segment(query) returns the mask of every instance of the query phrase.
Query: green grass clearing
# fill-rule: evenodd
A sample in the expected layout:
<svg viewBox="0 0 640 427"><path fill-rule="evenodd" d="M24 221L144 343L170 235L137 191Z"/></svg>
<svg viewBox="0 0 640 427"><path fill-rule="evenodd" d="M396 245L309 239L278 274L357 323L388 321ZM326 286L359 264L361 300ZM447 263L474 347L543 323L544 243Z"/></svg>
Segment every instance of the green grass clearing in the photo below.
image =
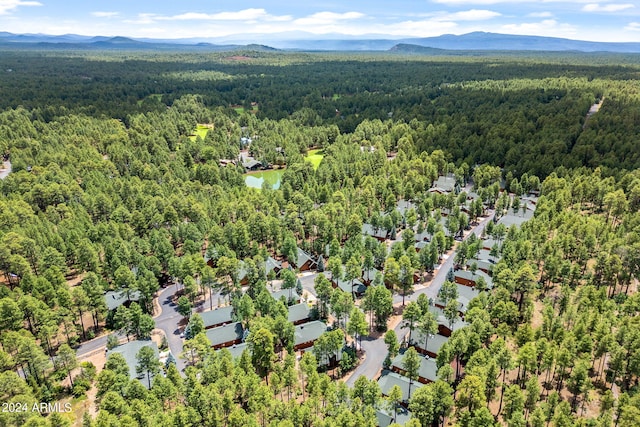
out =
<svg viewBox="0 0 640 427"><path fill-rule="evenodd" d="M310 162L316 171L319 166L319 165L323 158L324 157L323 150L319 149L314 149L316 150L309 150L307 156L305 156L305 161Z"/></svg>
<svg viewBox="0 0 640 427"><path fill-rule="evenodd" d="M199 135L202 140L204 140L205 139L207 134L209 130L209 127L205 125L198 124L194 134L189 137L192 141L196 140Z"/></svg>

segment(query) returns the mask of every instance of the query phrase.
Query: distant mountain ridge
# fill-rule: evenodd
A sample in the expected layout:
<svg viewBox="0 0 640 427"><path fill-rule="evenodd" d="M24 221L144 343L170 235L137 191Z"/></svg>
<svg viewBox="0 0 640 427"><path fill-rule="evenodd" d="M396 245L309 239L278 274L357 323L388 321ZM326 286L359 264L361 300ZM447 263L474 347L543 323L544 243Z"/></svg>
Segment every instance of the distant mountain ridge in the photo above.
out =
<svg viewBox="0 0 640 427"><path fill-rule="evenodd" d="M460 35L447 34L435 37L394 39L381 36L357 38L333 34L321 39L309 38L310 34L296 33L292 39L290 34L272 35L267 38L263 35L252 36L262 41L258 44L254 41L232 41L228 39L139 39L124 37L85 36L72 34L58 35L36 34L16 34L0 31L0 46L49 48L54 49L110 49L213 50L217 51L245 49L261 50L330 51L388 51L430 54L445 54L445 51L552 51L640 53L640 43L592 42L550 37L513 35L481 32L476 32ZM243 36L249 40L252 35Z"/></svg>

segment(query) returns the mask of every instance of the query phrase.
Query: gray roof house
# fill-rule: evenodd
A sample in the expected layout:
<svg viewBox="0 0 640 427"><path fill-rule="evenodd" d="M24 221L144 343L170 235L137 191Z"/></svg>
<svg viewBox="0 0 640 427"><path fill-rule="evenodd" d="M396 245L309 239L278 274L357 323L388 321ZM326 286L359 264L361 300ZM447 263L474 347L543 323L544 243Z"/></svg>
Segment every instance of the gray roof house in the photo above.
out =
<svg viewBox="0 0 640 427"><path fill-rule="evenodd" d="M362 234L366 236L370 236L375 238L378 240L383 241L387 239L389 233L387 231L384 227L375 227L372 225L367 223L363 223L362 228Z"/></svg>
<svg viewBox="0 0 640 427"><path fill-rule="evenodd" d="M310 255L301 249L302 248L297 247L297 257L295 262L293 263L295 267L301 271L311 270L316 264L316 263Z"/></svg>
<svg viewBox="0 0 640 427"><path fill-rule="evenodd" d="M429 189L429 192L450 193L454 191L456 182L455 181L455 177L451 175L447 176L439 176L437 180L433 184L431 189Z"/></svg>
<svg viewBox="0 0 640 427"><path fill-rule="evenodd" d="M126 290L120 290L116 291L107 291L104 296L105 302L107 307L109 311L117 309L121 305L127 305L140 299L141 295L139 291L134 290L128 291L128 294Z"/></svg>
<svg viewBox="0 0 640 427"><path fill-rule="evenodd" d="M349 280L339 279L341 280L336 280L332 279L331 281L334 288L338 288L345 292L350 293L354 293L357 295L362 295L366 290L366 286L358 279L354 279L353 281Z"/></svg>
<svg viewBox="0 0 640 427"><path fill-rule="evenodd" d="M377 425L380 427L387 427L392 424L394 424L394 416L392 412L386 409L377 409L376 412ZM400 425L405 425L411 418L411 412L399 405L397 412L395 416L395 424Z"/></svg>
<svg viewBox="0 0 640 427"><path fill-rule="evenodd" d="M377 381L383 395L386 397L393 386L398 385L402 392L402 398L403 402L407 402L409 398L409 392L410 390L412 395L415 391L423 386L420 382L414 381L409 391L410 382L409 378L406 377L393 372L386 371Z"/></svg>
<svg viewBox="0 0 640 427"><path fill-rule="evenodd" d="M307 303L300 303L288 307L288 320L296 325L308 322L310 319L310 315L311 309Z"/></svg>
<svg viewBox="0 0 640 427"><path fill-rule="evenodd" d="M431 335L427 341L425 335L418 331L414 331L412 335L412 340L415 348L419 353L428 355L435 358L443 345L447 342L449 338L439 334ZM425 340L427 345L425 350Z"/></svg>
<svg viewBox="0 0 640 427"><path fill-rule="evenodd" d="M456 270L454 273L454 278L455 282L462 285L467 286L475 287L479 279L482 278L485 282L488 289L491 289L493 286L493 282L491 276L479 269L474 273L468 270Z"/></svg>
<svg viewBox="0 0 640 427"><path fill-rule="evenodd" d="M480 291L474 288L456 283L456 285L458 292L458 296L457 300L458 304L458 310L461 315L465 315L469 302L474 298L479 295ZM435 302L435 306L444 309L445 305L443 301L438 297Z"/></svg>
<svg viewBox="0 0 640 427"><path fill-rule="evenodd" d="M277 273L282 269L282 265L281 263L270 256L269 256L265 262L265 273L268 274L272 271L276 272Z"/></svg>
<svg viewBox="0 0 640 427"><path fill-rule="evenodd" d="M136 356L142 347L151 347L158 358L159 353L157 344L150 340L135 340L117 346L107 351L107 359L110 354L119 353L123 356L129 369L129 375L130 379L138 378L146 387L148 384L144 376L140 376L137 374L136 367L138 363Z"/></svg>
<svg viewBox="0 0 640 427"><path fill-rule="evenodd" d="M232 321L233 307L231 306L225 306L227 307L218 308L200 313L200 315L204 323L205 329L208 329L220 326L226 323L230 323Z"/></svg>
<svg viewBox="0 0 640 427"><path fill-rule="evenodd" d="M223 350L224 349L228 350L231 354L232 358L235 359L240 358L245 349L247 349L250 353L251 351L250 347L247 342L242 342L244 343L235 344L229 347L221 348L215 351L219 352Z"/></svg>
<svg viewBox="0 0 640 427"><path fill-rule="evenodd" d="M424 383L435 382L437 379L437 371L438 369L434 358L422 356L419 356L420 362L420 366L418 370L418 381ZM391 366L393 371L404 376L405 372L403 365L404 354L398 354L391 362Z"/></svg>
<svg viewBox="0 0 640 427"><path fill-rule="evenodd" d="M277 301L284 297L284 299L288 301L291 300L296 304L300 302L300 295L298 295L295 289L291 288L292 289L283 289L276 291L270 293L271 296Z"/></svg>
<svg viewBox="0 0 640 427"><path fill-rule="evenodd" d="M295 326L294 341L294 350L297 351L302 349L306 349L312 346L315 341L325 332L327 331L327 327L325 323L320 321L314 321Z"/></svg>
<svg viewBox="0 0 640 427"><path fill-rule="evenodd" d="M206 330L206 335L214 349L217 349L225 347L229 347L235 344L240 344L244 337L244 331L240 322L236 322Z"/></svg>

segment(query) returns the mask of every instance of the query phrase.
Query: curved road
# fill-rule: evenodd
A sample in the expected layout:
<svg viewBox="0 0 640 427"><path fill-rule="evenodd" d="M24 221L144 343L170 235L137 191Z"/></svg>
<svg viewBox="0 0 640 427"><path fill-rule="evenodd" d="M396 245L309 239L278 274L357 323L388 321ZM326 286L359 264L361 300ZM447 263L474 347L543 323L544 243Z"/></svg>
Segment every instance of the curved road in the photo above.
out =
<svg viewBox="0 0 640 427"><path fill-rule="evenodd" d="M362 338L362 348L366 355L364 361L358 366L347 380L345 384L352 387L359 376L363 375L370 379L375 378L381 370L384 360L387 355L387 348L384 342L384 335L376 339L368 338ZM453 267L455 252L452 252L437 269L434 277L429 285L425 286L421 285L415 289L413 293L405 297L405 303L412 301L416 301L420 294L426 294L427 297L435 299L440 288L446 279L447 272ZM479 237L489 221L493 219L494 213L492 212L476 226L472 230L464 239L466 240L472 233ZM400 342L402 337L406 334L406 329L402 330L402 322L400 321L394 330ZM402 303L402 295L393 295L394 307Z"/></svg>
<svg viewBox="0 0 640 427"><path fill-rule="evenodd" d="M172 296L176 293L178 285L174 284L161 290L158 295L158 300L161 310L159 314L154 317L156 328L163 331L167 339L171 352L176 359L176 364L179 371L182 372L186 365L184 360L179 358L182 351L183 342L179 335L180 331L178 325L182 317L177 311L177 306L171 300ZM82 343L76 350L77 357L80 358L87 355L106 348L107 338L110 334L106 334L92 340ZM117 335L121 340L126 336L122 334Z"/></svg>
<svg viewBox="0 0 640 427"><path fill-rule="evenodd" d="M177 311L177 305L171 301L178 288L176 283L161 290L158 296L158 302L161 308L161 312L154 318L156 325L156 329L161 329L164 333L167 339L168 344L171 351L176 360L176 365L179 372L182 372L186 365L184 360L180 358L183 346L183 341L180 337L180 330L178 325L182 317Z"/></svg>

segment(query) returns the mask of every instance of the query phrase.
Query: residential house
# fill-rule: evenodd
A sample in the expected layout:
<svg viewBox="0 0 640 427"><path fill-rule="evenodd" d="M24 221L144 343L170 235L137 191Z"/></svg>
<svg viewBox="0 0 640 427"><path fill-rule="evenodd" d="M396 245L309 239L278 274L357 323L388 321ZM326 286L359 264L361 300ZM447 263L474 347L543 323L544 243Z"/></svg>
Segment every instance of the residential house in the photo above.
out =
<svg viewBox="0 0 640 427"><path fill-rule="evenodd" d="M458 309L459 313L463 316L466 312L469 302L474 298L479 295L480 291L474 288L456 283L457 290L458 294L457 303L458 301ZM434 305L439 308L444 309L446 305L443 300L439 297L435 300Z"/></svg>
<svg viewBox="0 0 640 427"><path fill-rule="evenodd" d="M301 249L302 248L297 247L297 253L296 260L292 263L294 267L301 271L307 271L313 269L317 264L310 255Z"/></svg>
<svg viewBox="0 0 640 427"><path fill-rule="evenodd" d="M441 194L445 194L449 193L454 192L456 186L455 177L452 175L448 175L446 176L439 176L437 180L433 182L432 188L429 189L429 192L435 192Z"/></svg>
<svg viewBox="0 0 640 427"><path fill-rule="evenodd" d="M493 284L491 276L481 270L478 270L474 273L468 270L456 270L454 273L454 277L455 283L470 287L476 287L478 281L481 277L483 279L486 285L487 289L491 289L493 286Z"/></svg>
<svg viewBox="0 0 640 427"><path fill-rule="evenodd" d="M141 297L141 293L136 290L125 291L127 290L119 290L117 291L107 291L104 296L105 301L108 311L115 310L120 306L123 305L127 307L133 302L137 302Z"/></svg>
<svg viewBox="0 0 640 427"><path fill-rule="evenodd" d="M311 309L307 303L300 303L288 307L288 320L294 324L294 325L298 325L309 322L311 319Z"/></svg>
<svg viewBox="0 0 640 427"><path fill-rule="evenodd" d="M146 378L146 373L138 375L136 368L138 364L137 357L138 352L144 347L148 347L152 348L156 357L160 356L157 344L150 340L135 340L117 346L107 351L107 359L110 354L117 353L121 354L124 358L129 369L129 379L138 379L146 386L148 386L148 382ZM153 374L151 377L151 382L153 382Z"/></svg>
<svg viewBox="0 0 640 427"><path fill-rule="evenodd" d="M362 226L362 234L366 236L370 236L380 241L385 241L388 237L389 233L385 228L381 227L375 227L372 225L365 222Z"/></svg>
<svg viewBox="0 0 640 427"><path fill-rule="evenodd" d="M254 171L258 170L262 167L262 163L252 158L247 158L242 162L242 166L244 167L246 171Z"/></svg>
<svg viewBox="0 0 640 427"><path fill-rule="evenodd" d="M282 263L269 256L266 260L265 263L265 273L268 275L272 270L276 274L278 274L282 268Z"/></svg>
<svg viewBox="0 0 640 427"><path fill-rule="evenodd" d="M437 381L437 369L436 360L427 356L427 357L420 355L420 365L418 371L418 381L425 384ZM391 362L391 370L401 375L407 375L403 365L404 354L398 354Z"/></svg>
<svg viewBox="0 0 640 427"><path fill-rule="evenodd" d="M376 274L384 275L383 274L383 272L377 269L373 268L371 269L367 269L363 270L362 279L362 283L367 286L368 286L374 281Z"/></svg>
<svg viewBox="0 0 640 427"><path fill-rule="evenodd" d="M419 331L414 331L412 335L412 343L415 349L420 353L424 355L428 355L430 357L435 358L443 345L447 342L449 338L445 336L438 334L431 335L427 338L424 334Z"/></svg>
<svg viewBox="0 0 640 427"><path fill-rule="evenodd" d="M273 298L278 301L283 298L290 304L298 304L301 300L300 295L298 295L295 289L291 288L292 289L283 289L269 293Z"/></svg>
<svg viewBox="0 0 640 427"><path fill-rule="evenodd" d="M366 286L358 279L350 280L332 278L331 281L333 287L338 288L345 292L354 294L359 296L364 294L366 290Z"/></svg>
<svg viewBox="0 0 640 427"><path fill-rule="evenodd" d="M243 343L235 344L229 347L225 348L230 352L233 359L237 359L241 357L245 349L251 352L251 349L248 343L244 342ZM219 352L223 350L222 348L215 350Z"/></svg>
<svg viewBox="0 0 640 427"><path fill-rule="evenodd" d="M488 259L471 259L466 262L467 268L470 268L474 263L478 270L483 272L489 275L492 274L493 268L495 261Z"/></svg>
<svg viewBox="0 0 640 427"><path fill-rule="evenodd" d="M413 396L413 392L425 385L417 381L413 381L413 384L410 385L410 379L394 372L384 371L382 376L378 380L378 384L380 388L382 395L387 396L392 388L397 385L399 386L402 392L402 403L406 405L409 400L409 392Z"/></svg>
<svg viewBox="0 0 640 427"><path fill-rule="evenodd" d="M410 411L405 408L401 406L397 410L394 418L394 414L390 410L386 409L377 409L376 412L377 425L380 427L387 427L391 425L404 425L409 422L412 416Z"/></svg>
<svg viewBox="0 0 640 427"><path fill-rule="evenodd" d="M235 322L206 330L206 335L214 349L229 347L242 342L244 338L244 331L240 322Z"/></svg>
<svg viewBox="0 0 640 427"><path fill-rule="evenodd" d="M325 323L320 321L313 321L307 323L298 325L295 327L294 340L294 351L304 350L312 347L314 342L328 329Z"/></svg>
<svg viewBox="0 0 640 427"><path fill-rule="evenodd" d="M232 322L233 306L225 306L227 307L218 308L200 313L200 315L204 323L205 329L209 329L224 325Z"/></svg>

